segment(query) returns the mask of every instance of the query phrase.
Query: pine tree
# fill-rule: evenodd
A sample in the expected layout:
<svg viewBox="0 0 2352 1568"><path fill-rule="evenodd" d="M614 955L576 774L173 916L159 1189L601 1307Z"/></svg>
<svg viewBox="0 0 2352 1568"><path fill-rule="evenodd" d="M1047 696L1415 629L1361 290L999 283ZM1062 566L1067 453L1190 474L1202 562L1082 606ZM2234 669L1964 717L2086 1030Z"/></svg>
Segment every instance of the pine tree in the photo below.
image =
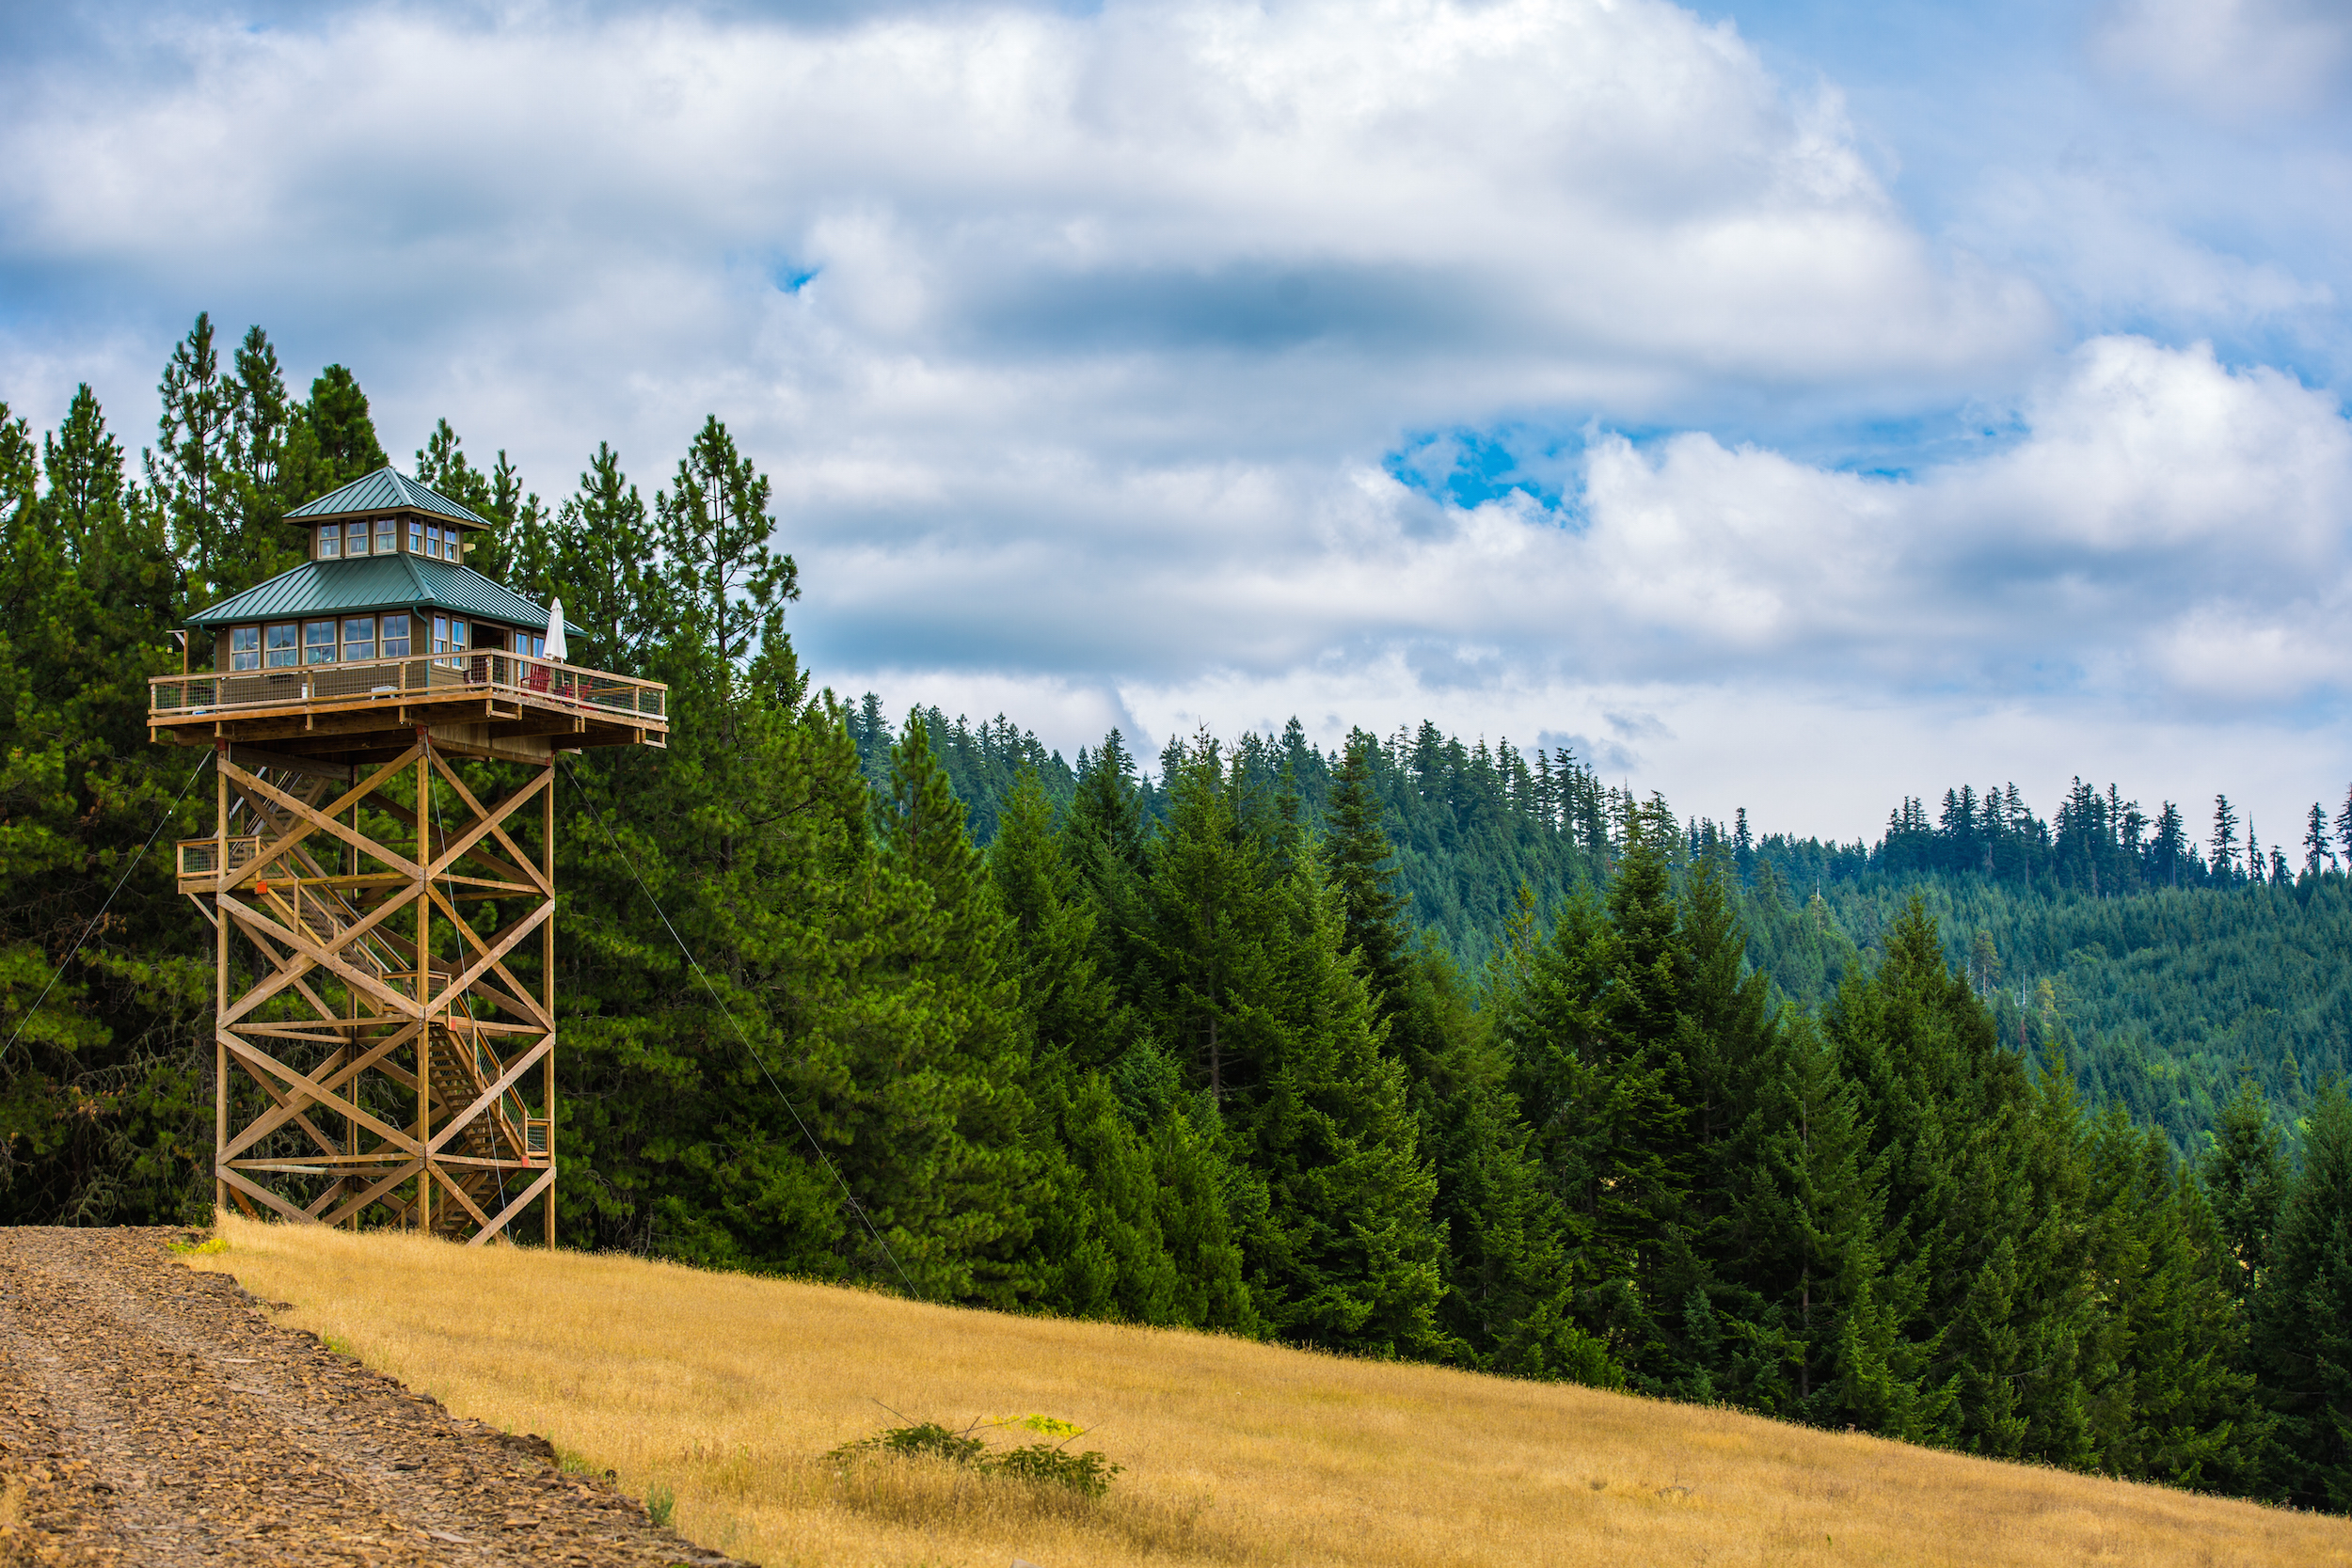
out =
<svg viewBox="0 0 2352 1568"><path fill-rule="evenodd" d="M238 520L229 578L239 584L262 581L300 562L306 554L296 533L280 526L285 513L305 499L286 494L290 448L297 415L287 391L274 347L259 325L250 327L235 354L229 447L229 467Z"/></svg>
<svg viewBox="0 0 2352 1568"><path fill-rule="evenodd" d="M791 555L775 555L767 543L777 526L767 511L772 485L739 451L724 426L712 415L680 462L671 489L657 494L655 507L662 561L663 605L683 622L697 624L727 659L742 657L781 625L784 605L799 597L797 566Z"/></svg>
<svg viewBox="0 0 2352 1568"><path fill-rule="evenodd" d="M930 919L902 935L898 951L884 958L890 1013L910 1033L916 1054L946 1082L951 1124L932 1131L942 1146L922 1184L902 1186L897 1195L913 1253L937 1270L946 1294L1004 1306L1037 1297L1049 1288L1029 1247L1040 1171L1031 1123L1031 1037L1020 1006L1019 955L1011 921L965 831L963 812L929 745L927 725L912 714L894 751L890 795L882 809L882 866L928 891ZM920 1232L908 1221L922 1213Z"/></svg>
<svg viewBox="0 0 2352 1568"><path fill-rule="evenodd" d="M56 433L42 436L41 467L48 480L43 512L72 559L82 559L91 535L119 524L125 500L124 454L119 442L108 433L102 410L87 383L79 385Z"/></svg>
<svg viewBox="0 0 2352 1568"><path fill-rule="evenodd" d="M1896 1319L1914 1292L1907 1279L1887 1280L1881 1252L1887 1156L1869 1157L1857 1093L1842 1075L1835 1050L1801 1015L1785 1018L1764 1036L1752 1065L1751 1109L1736 1138L1726 1183L1732 1206L1724 1225L1722 1307L1708 1309L1724 1322L1724 1353L1716 1360L1723 1389L1750 1407L1824 1424L1842 1421L1902 1435L1918 1426L1924 1353L1902 1337Z"/></svg>
<svg viewBox="0 0 2352 1568"><path fill-rule="evenodd" d="M2253 1479L2262 1446L2262 1421L2251 1401L2252 1378L2238 1369L2244 1339L2243 1321L2225 1276L2232 1269L2198 1184L2176 1164L2160 1134L2133 1127L2120 1106L2110 1105L2090 1129L2086 1261L2093 1279L2103 1323L2096 1354L2112 1357L2114 1370L2094 1370L2089 1414L2102 1469L2183 1486L2223 1486L2239 1491Z"/></svg>
<svg viewBox="0 0 2352 1568"><path fill-rule="evenodd" d="M1171 783L1171 814L1165 829L1152 842L1136 941L1149 967L1139 985L1157 1037L1183 1053L1197 1085L1220 1104L1237 1095L1246 1106L1260 1088L1273 1042L1274 938L1279 906L1264 843L1243 829L1216 743L1203 733L1197 746L1181 752Z"/></svg>
<svg viewBox="0 0 2352 1568"><path fill-rule="evenodd" d="M148 483L161 499L171 521L173 546L188 562L191 596L202 603L241 586L234 562L239 514L230 461L236 402L234 383L222 373L209 313L200 312L185 340L175 346L159 386L158 448L144 454Z"/></svg>
<svg viewBox="0 0 2352 1568"><path fill-rule="evenodd" d="M2226 885L2239 879L2236 869L2238 816L2225 795L2217 795L2213 831L2209 841L2211 852L2211 868L2216 879Z"/></svg>
<svg viewBox="0 0 2352 1568"><path fill-rule="evenodd" d="M1402 1068L1379 1051L1380 1026L1367 988L1351 957L1341 949L1345 926L1341 897L1311 848L1279 892L1279 958L1263 998L1271 1026L1262 1085L1249 1115L1252 1163L1263 1176L1272 1204L1266 1221L1247 1242L1255 1306L1272 1327L1286 1338L1376 1356L1442 1357L1454 1351L1437 1321L1445 1236L1431 1215L1437 1182L1420 1150Z"/></svg>
<svg viewBox="0 0 2352 1568"><path fill-rule="evenodd" d="M145 727L148 676L164 673L179 583L161 513L139 489L119 488L119 459L94 398L77 391L60 436L36 444L24 422L0 404L0 1029L12 1045L0 1063L0 1223L184 1223L200 1219L209 1201L205 1134L210 1116L197 1048L213 989L209 962L175 891L167 855L135 861L151 835L194 835L199 803L184 793L199 759L151 746ZM53 459L44 497L40 458Z"/></svg>
<svg viewBox="0 0 2352 1568"><path fill-rule="evenodd" d="M1661 810L1636 805L1628 812L1620 861L1604 907L1584 895L1568 900L1550 937L1524 961L1522 978L1498 1005L1497 1030L1512 1058L1512 1082L1566 1217L1575 1250L1579 1319L1640 1387L1677 1387L1688 1370L1674 1349L1691 1289L1701 1282L1688 1227L1692 1171L1687 1137L1689 1069L1677 1048L1691 964L1671 893L1665 846L1676 836Z"/></svg>
<svg viewBox="0 0 2352 1568"><path fill-rule="evenodd" d="M376 436L367 398L351 371L339 364L329 364L315 379L298 418L293 421L281 467L280 488L291 506L298 506L388 465L389 459Z"/></svg>
<svg viewBox="0 0 2352 1568"><path fill-rule="evenodd" d="M1375 740L1360 730L1350 733L1342 768L1334 781L1327 829L1326 853L1332 878L1343 894L1345 912L1344 941L1349 950L1359 952L1366 979L1384 1016L1393 1017L1405 993L1406 966L1405 915L1408 900L1397 893L1393 850L1382 822L1382 804L1374 787L1371 759Z"/></svg>
<svg viewBox="0 0 2352 1568"><path fill-rule="evenodd" d="M650 646L659 629L648 576L654 568L655 545L644 499L623 471L618 454L600 442L574 494L560 504L550 527L524 530L516 543L520 580L550 599L561 599L566 619L585 628L585 635L571 651L572 662L632 676L646 671Z"/></svg>
<svg viewBox="0 0 2352 1568"><path fill-rule="evenodd" d="M2289 1177L2278 1132L2269 1119L2268 1107L2249 1077L2223 1109L2197 1170L2208 1197L2219 1241L2228 1260L2224 1275L2232 1297L2242 1304L2257 1291Z"/></svg>
<svg viewBox="0 0 2352 1568"><path fill-rule="evenodd" d="M2279 1426L2277 1480L2283 1496L2297 1506L2352 1513L2352 1101L2340 1081L2322 1090L2308 1122L2301 1168L2284 1196L2265 1271L2254 1297L2251 1348L2265 1399Z"/></svg>
<svg viewBox="0 0 2352 1568"><path fill-rule="evenodd" d="M999 832L987 855L992 880L1014 925L1021 952L1020 983L1024 1006L1034 1024L1040 1062L1061 1064L1073 1074L1107 1068L1123 1049L1136 1025L1123 1012L1113 986L1101 973L1094 907L1063 849L1051 805L1033 768L1024 768L1000 820Z"/></svg>

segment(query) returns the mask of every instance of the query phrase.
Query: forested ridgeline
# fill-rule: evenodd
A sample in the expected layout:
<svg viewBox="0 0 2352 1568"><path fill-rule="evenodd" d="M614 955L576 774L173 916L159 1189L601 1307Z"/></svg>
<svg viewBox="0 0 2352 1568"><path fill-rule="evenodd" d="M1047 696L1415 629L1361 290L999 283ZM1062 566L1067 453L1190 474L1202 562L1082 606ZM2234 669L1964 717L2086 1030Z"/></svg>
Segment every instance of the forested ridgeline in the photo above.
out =
<svg viewBox="0 0 2352 1568"><path fill-rule="evenodd" d="M511 581L565 600L580 662L670 683L673 745L585 754L559 771L562 1227L566 1241L1008 1307L1195 1327L1705 1400L1971 1450L2346 1509L2352 1491L2352 1106L2336 1085L2310 1096L2294 1145L2249 1085L2193 1168L2117 1104L2090 1110L2074 1084L2065 1013L2027 1006L2022 1039L1951 949L1927 903L1905 901L1854 942L1771 848L1593 787L1585 769L1421 735L1352 740L1310 765L1303 740L1185 737L1165 748L1149 788L1116 736L1058 771L1004 725L985 744L918 715L892 733L813 686L786 633L797 568L772 549L768 483L713 419L649 501L600 447L569 499L543 508L502 464L480 475L444 427L419 467L498 524ZM158 453L136 483L87 395L47 440L4 419L6 759L1 1218L196 1219L208 1194L207 933L154 855L99 910L144 841L199 832L195 803L171 804L195 759L144 739L144 687L181 612L267 572L294 463L371 462L364 400L347 375L287 399L255 333L225 374L199 332L175 354ZM996 766L1020 746L977 847L950 769ZM1770 969L1804 952L1839 985L1818 1008L1776 1000ZM1415 926L1502 914L1475 969Z"/></svg>
<svg viewBox="0 0 2352 1568"><path fill-rule="evenodd" d="M1748 941L1747 957L1793 1002L1827 1006L1846 976L1878 960L1888 930L1916 895L1938 921L1948 962L1966 974L2008 1038L2026 1049L2062 1030L2076 1081L2092 1104L2119 1103L2185 1154L2201 1149L2241 1081L2250 1080L2286 1123L2301 1118L2318 1084L2352 1069L2352 803L2332 817L2313 806L2296 871L2247 832L2224 797L2207 847L2186 842L2180 809L2167 801L2152 820L2112 788L2100 794L2077 783L2051 822L2034 816L2016 788L1950 790L1935 828L1917 800L1905 800L1875 845L1753 834L1743 810L1728 824L1691 818L1668 834L1675 876L1719 848L1736 872L1726 888ZM1659 808L1601 781L1570 752L1464 742L1428 722L1385 738L1361 736L1412 927L1477 975L1503 941L1523 885L1547 919L1578 885L1606 883L1634 811ZM1074 768L1001 715L976 725L930 707L920 714L983 846L1025 767L1059 808L1071 799L1088 754ZM1251 790L1295 797L1311 826L1327 821L1340 753L1316 750L1295 719L1280 736L1244 733L1232 745L1229 766ZM867 776L882 788L895 730L870 692L850 717ZM1169 798L1147 770L1136 783L1141 812L1156 824Z"/></svg>

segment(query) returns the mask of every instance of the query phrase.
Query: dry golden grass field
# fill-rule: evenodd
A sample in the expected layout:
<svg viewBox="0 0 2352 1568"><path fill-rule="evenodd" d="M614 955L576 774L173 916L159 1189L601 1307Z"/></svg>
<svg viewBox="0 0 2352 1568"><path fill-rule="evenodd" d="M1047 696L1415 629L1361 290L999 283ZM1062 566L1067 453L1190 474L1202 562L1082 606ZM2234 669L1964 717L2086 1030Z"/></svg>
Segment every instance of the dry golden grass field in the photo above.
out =
<svg viewBox="0 0 2352 1568"><path fill-rule="evenodd" d="M2240 1564L2352 1565L2352 1522L1969 1458L1636 1398L1418 1367L1367 1363L1192 1334L993 1315L797 1283L709 1274L629 1258L455 1246L427 1239L230 1221L220 1227L228 1250L189 1261L228 1271L260 1296L294 1304L280 1321L319 1333L467 1417L546 1435L641 1496L668 1487L688 1537L766 1565L1008 1565L1015 1557L1047 1568L1198 1562L1421 1568L1552 1564ZM896 1422L885 1405L916 1421L1047 1414L1091 1429L1076 1442L1125 1466L1104 1503L910 1461L829 1464L826 1450Z"/></svg>

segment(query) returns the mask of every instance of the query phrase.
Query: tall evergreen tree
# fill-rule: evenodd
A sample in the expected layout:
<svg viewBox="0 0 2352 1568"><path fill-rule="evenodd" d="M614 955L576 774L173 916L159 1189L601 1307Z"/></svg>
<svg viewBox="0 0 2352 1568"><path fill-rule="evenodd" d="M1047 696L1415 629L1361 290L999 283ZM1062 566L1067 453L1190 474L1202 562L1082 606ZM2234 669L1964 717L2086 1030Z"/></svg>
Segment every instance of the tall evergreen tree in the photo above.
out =
<svg viewBox="0 0 2352 1568"><path fill-rule="evenodd" d="M314 380L299 419L294 422L282 472L281 487L291 506L298 506L389 465L389 459L377 437L367 397L350 370L339 364L329 364Z"/></svg>
<svg viewBox="0 0 2352 1568"><path fill-rule="evenodd" d="M161 499L170 519L174 547L188 563L191 596L200 603L245 584L237 580L234 559L240 515L231 463L237 397L233 380L223 373L209 313L200 311L187 337L174 347L159 386L158 447L144 455L148 483Z"/></svg>
<svg viewBox="0 0 2352 1568"><path fill-rule="evenodd" d="M516 566L522 581L551 599L561 599L566 619L587 629L572 655L574 662L624 674L643 675L660 626L648 581L657 550L644 502L621 467L620 455L600 442L573 496L562 501L549 527L526 527L516 540Z"/></svg>
<svg viewBox="0 0 2352 1568"><path fill-rule="evenodd" d="M45 513L70 557L78 560L85 556L90 535L119 526L125 501L124 454L119 444L107 430L102 408L87 383L79 385L56 433L41 437L41 467L47 479Z"/></svg>
<svg viewBox="0 0 2352 1568"><path fill-rule="evenodd" d="M1256 1308L1279 1333L1323 1346L1385 1356L1438 1357L1454 1350L1437 1320L1445 1235L1430 1214L1438 1184L1419 1148L1403 1069L1379 1051L1380 1025L1367 987L1343 942L1342 898L1311 847L1282 883L1272 982L1259 999L1271 1025L1249 1120L1252 1162L1263 1175L1271 1202L1265 1223L1248 1240Z"/></svg>
<svg viewBox="0 0 2352 1568"><path fill-rule="evenodd" d="M1363 972L1382 1014L1392 1018L1405 993L1407 935L1402 920L1408 900L1397 892L1393 850L1382 821L1383 806L1374 788L1371 759L1376 741L1359 729L1349 736L1342 767L1332 784L1326 851L1330 873L1344 896L1344 942L1349 949L1360 953Z"/></svg>
<svg viewBox="0 0 2352 1568"><path fill-rule="evenodd" d="M1177 753L1169 822L1150 846L1150 873L1137 941L1149 962L1144 1003L1157 1036L1183 1054L1196 1084L1220 1103L1237 1095L1247 1106L1260 1088L1274 1041L1274 1016L1268 1005L1274 991L1278 895L1264 842L1245 830L1224 774L1219 748L1203 733L1197 745Z"/></svg>
<svg viewBox="0 0 2352 1568"><path fill-rule="evenodd" d="M744 657L780 622L783 605L799 597L797 564L789 554L778 555L768 545L777 524L767 512L772 485L740 451L723 424L712 415L680 462L671 488L657 495L655 510L662 554L666 606L684 622L696 623L728 659Z"/></svg>
<svg viewBox="0 0 2352 1568"><path fill-rule="evenodd" d="M2250 1079L2242 1080L2236 1094L2225 1107L2198 1165L2227 1265L2222 1272L2231 1296L2242 1304L2257 1291L2287 1184L2288 1173L2278 1131L2271 1123L2267 1106Z"/></svg>
<svg viewBox="0 0 2352 1568"><path fill-rule="evenodd" d="M2300 1170L2286 1194L2254 1304L2252 1351L2265 1399L2279 1426L2277 1482L2286 1498L2298 1506L2352 1513L2352 1101L2339 1081L2322 1091L2309 1118Z"/></svg>

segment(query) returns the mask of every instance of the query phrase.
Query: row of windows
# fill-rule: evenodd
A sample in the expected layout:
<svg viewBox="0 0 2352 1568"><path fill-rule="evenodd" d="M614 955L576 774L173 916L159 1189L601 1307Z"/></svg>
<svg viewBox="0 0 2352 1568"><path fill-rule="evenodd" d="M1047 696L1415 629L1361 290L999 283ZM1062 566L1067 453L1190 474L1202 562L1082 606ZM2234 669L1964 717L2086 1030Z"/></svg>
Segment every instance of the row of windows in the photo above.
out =
<svg viewBox="0 0 2352 1568"><path fill-rule="evenodd" d="M230 669L235 672L411 657L411 616L405 612L381 615L281 623L230 628L229 635ZM438 655L463 653L469 643L467 621L437 615L430 618L424 652Z"/></svg>
<svg viewBox="0 0 2352 1568"><path fill-rule="evenodd" d="M395 553L398 547L397 518L388 516L373 519L319 525L316 531L316 560L353 559ZM407 521L408 552L454 562L462 559L461 531L412 517Z"/></svg>

